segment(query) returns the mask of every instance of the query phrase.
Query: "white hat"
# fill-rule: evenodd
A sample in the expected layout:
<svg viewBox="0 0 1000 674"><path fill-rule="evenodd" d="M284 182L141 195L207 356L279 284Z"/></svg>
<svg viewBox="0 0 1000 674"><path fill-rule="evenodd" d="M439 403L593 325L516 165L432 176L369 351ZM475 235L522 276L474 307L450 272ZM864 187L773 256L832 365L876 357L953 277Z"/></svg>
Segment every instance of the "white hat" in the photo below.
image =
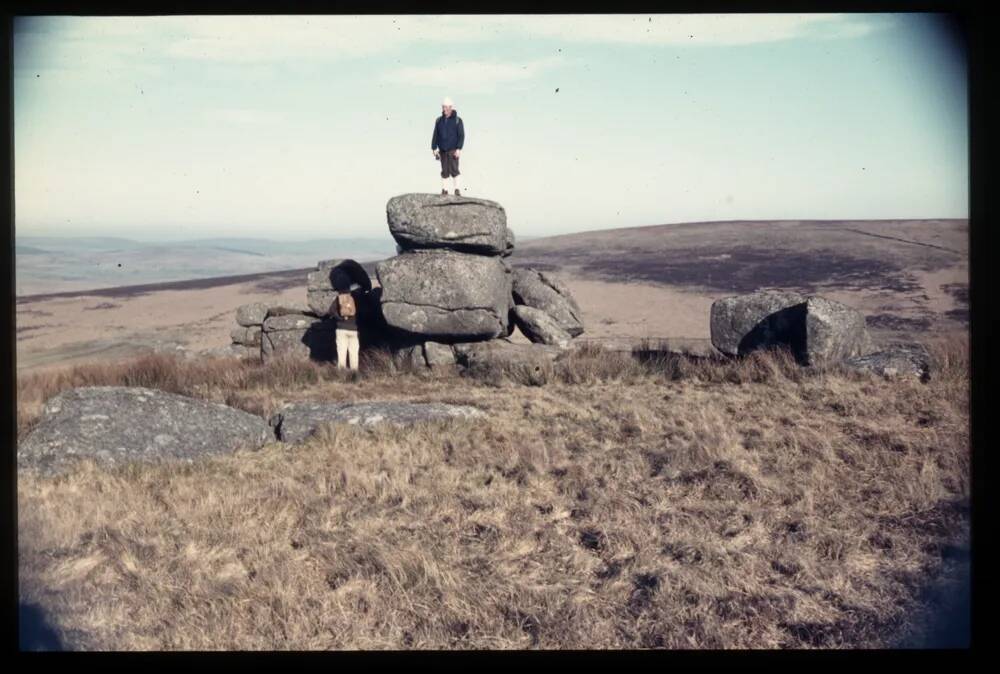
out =
<svg viewBox="0 0 1000 674"><path fill-rule="evenodd" d="M451 97L445 97L442 102L442 106L446 106L453 107L453 101L449 98Z"/></svg>

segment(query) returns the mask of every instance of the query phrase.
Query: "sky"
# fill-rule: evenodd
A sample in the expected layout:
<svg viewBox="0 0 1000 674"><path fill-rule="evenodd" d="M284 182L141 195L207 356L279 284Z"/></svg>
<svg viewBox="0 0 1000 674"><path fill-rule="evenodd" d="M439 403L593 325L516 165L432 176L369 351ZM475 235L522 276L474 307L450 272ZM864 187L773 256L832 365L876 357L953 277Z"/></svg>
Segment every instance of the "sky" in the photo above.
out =
<svg viewBox="0 0 1000 674"><path fill-rule="evenodd" d="M465 194L502 203L512 229L522 237L690 221L792 219L968 218L967 76L964 55L953 48L935 15L913 14L531 15L17 17L14 24L14 131L15 233L19 236L125 236L142 241L241 236L289 239L387 236L385 203L394 194L440 191L440 166L431 153L431 134L443 97L450 96L467 132L460 164Z"/></svg>

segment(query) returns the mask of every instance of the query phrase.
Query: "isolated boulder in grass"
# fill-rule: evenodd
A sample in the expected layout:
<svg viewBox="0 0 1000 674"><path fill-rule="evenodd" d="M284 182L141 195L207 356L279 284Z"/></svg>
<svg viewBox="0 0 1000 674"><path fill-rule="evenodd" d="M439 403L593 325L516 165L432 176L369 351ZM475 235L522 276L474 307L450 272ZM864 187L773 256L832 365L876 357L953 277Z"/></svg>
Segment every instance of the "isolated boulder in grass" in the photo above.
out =
<svg viewBox="0 0 1000 674"><path fill-rule="evenodd" d="M722 298L712 303L710 311L710 332L712 344L721 352L731 356L744 355L756 349L784 345L801 355L805 348L805 322L806 298L801 294L790 291L773 291L767 290L744 295Z"/></svg>
<svg viewBox="0 0 1000 674"><path fill-rule="evenodd" d="M557 324L555 320L548 314L541 310L522 305L523 306L515 306L513 310L516 322L522 333L532 342L557 346L561 348L567 348L572 338L570 334Z"/></svg>
<svg viewBox="0 0 1000 674"><path fill-rule="evenodd" d="M574 337L584 332L581 310L567 287L556 278L530 268L513 267L512 292L515 304L527 306L543 311L553 318L557 325Z"/></svg>
<svg viewBox="0 0 1000 674"><path fill-rule="evenodd" d="M403 250L415 249L444 248L462 252L484 255L502 255L513 249L513 234L509 232L506 223L506 213L501 205L491 200L430 194L412 193L392 197L387 204L387 218L390 232Z"/></svg>
<svg viewBox="0 0 1000 674"><path fill-rule="evenodd" d="M818 296L812 296L806 301L805 322L806 339L805 352L805 362L811 365L837 362L848 358L865 355L873 351L872 343L867 329L864 315L855 309L839 302Z"/></svg>
<svg viewBox="0 0 1000 674"><path fill-rule="evenodd" d="M61 392L46 402L41 419L17 448L18 469L36 470L49 475L63 471L79 459L88 458L109 466L136 460L175 460L190 461L199 457L227 453L241 447L258 448L274 436L263 418L221 404L143 387L96 386L76 388Z"/></svg>
<svg viewBox="0 0 1000 674"><path fill-rule="evenodd" d="M863 315L847 305L818 296L807 297L792 291L759 291L751 294L720 299L713 303L711 309L710 328L712 343L721 352L730 355L744 355L756 349L787 345L800 363L814 365L836 362L871 352L872 346Z"/></svg>
<svg viewBox="0 0 1000 674"><path fill-rule="evenodd" d="M239 325L246 327L262 324L267 316L268 307L265 303L255 302L242 305L236 309L236 320Z"/></svg>

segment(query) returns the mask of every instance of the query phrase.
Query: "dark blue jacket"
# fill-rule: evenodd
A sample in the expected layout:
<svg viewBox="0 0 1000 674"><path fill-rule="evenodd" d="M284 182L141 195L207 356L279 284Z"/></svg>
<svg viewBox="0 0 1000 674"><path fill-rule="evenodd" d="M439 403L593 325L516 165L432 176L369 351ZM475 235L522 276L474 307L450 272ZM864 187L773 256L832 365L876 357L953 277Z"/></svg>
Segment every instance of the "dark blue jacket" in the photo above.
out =
<svg viewBox="0 0 1000 674"><path fill-rule="evenodd" d="M435 123L432 139L432 150L448 151L454 149L462 149L464 142L464 129L462 120L458 116L457 111L453 109L451 116L447 117L442 115L438 117Z"/></svg>

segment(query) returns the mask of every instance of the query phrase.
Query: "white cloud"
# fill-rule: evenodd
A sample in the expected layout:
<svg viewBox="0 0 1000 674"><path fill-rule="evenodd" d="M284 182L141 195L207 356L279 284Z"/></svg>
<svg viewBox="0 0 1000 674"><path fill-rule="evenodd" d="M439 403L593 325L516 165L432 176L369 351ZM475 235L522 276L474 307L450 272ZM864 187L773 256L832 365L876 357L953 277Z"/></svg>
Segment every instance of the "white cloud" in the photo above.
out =
<svg viewBox="0 0 1000 674"><path fill-rule="evenodd" d="M392 83L452 89L475 93L492 93L499 87L528 80L545 70L565 64L565 59L554 57L520 63L512 62L468 61L448 62L430 66L411 66L399 68L383 74L382 79Z"/></svg>
<svg viewBox="0 0 1000 674"><path fill-rule="evenodd" d="M780 41L794 38L829 39L859 37L887 24L891 17L875 15L823 14L615 14L607 15L316 15L97 17L43 17L15 24L16 53L54 58L67 66L85 60L120 64L137 57L168 57L243 64L290 60L313 61L361 57L418 44L454 44L539 38L575 43L604 43L628 45L739 45Z"/></svg>
<svg viewBox="0 0 1000 674"><path fill-rule="evenodd" d="M773 42L796 38L838 38L857 37L873 30L879 25L880 17L836 14L646 14L642 15L587 15L528 17L504 17L500 20L510 28L517 28L530 35L574 42L584 42L653 45L738 45Z"/></svg>

